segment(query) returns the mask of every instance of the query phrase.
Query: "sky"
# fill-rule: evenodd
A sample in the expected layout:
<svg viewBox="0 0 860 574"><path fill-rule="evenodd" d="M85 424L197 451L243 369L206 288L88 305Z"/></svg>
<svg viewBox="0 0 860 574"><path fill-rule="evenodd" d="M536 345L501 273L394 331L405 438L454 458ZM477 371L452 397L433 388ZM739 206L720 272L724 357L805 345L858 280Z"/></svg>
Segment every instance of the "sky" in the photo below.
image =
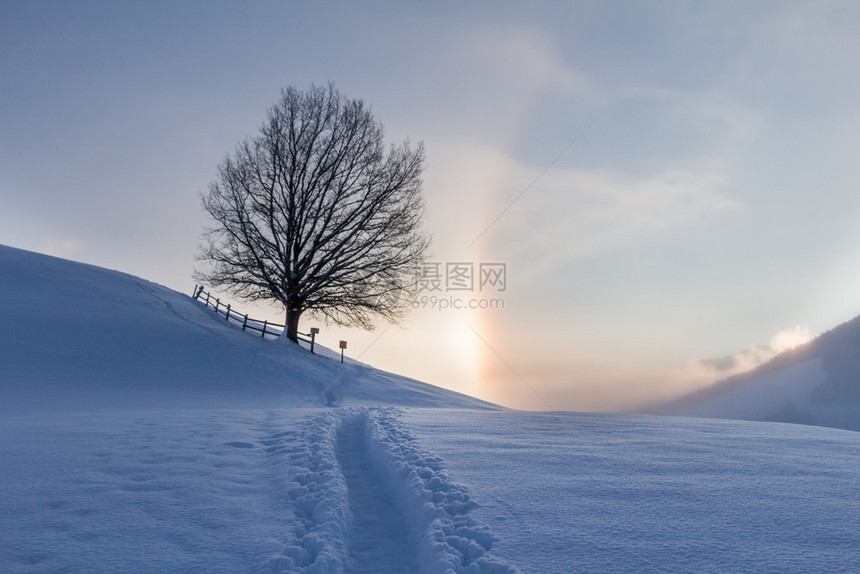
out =
<svg viewBox="0 0 860 574"><path fill-rule="evenodd" d="M343 338L349 355L371 365L521 409L625 410L690 391L762 361L860 314L860 7L856 2L384 2L50 2L10 0L0 4L0 243L124 271L190 294L201 231L207 221L198 196L214 180L218 163L256 130L283 87L333 83L348 97L367 100L391 141L424 141L427 159L424 175L425 229L434 238L430 260L440 272L440 290L422 292L404 324L362 332L303 318L301 330L319 325L321 343L334 348ZM281 310L233 301L235 307L280 320ZM448 273L474 273L471 289Z"/></svg>

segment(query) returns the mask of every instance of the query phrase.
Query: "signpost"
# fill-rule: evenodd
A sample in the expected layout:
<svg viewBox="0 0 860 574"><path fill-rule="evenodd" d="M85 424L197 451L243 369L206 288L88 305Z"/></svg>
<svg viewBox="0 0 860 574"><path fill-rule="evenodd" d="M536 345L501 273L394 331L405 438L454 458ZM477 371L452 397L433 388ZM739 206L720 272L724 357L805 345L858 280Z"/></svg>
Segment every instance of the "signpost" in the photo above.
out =
<svg viewBox="0 0 860 574"><path fill-rule="evenodd" d="M343 340L342 339L339 343L339 347L341 350L341 363L343 363L344 357L344 351L347 347L347 341Z"/></svg>
<svg viewBox="0 0 860 574"><path fill-rule="evenodd" d="M314 353L315 336L319 333L319 328L313 327L310 330L311 339L310 346L310 350L313 355Z"/></svg>

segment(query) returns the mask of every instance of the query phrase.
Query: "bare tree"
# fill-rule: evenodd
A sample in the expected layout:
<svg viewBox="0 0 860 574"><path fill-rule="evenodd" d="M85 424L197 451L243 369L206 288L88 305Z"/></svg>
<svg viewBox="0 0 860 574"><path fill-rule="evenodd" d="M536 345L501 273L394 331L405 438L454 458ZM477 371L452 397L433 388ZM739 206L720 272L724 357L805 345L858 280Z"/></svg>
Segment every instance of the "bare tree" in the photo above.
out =
<svg viewBox="0 0 860 574"><path fill-rule="evenodd" d="M285 336L296 343L300 316L307 311L337 323L372 329L374 315L395 323L405 313L408 302L401 294L414 284L430 240L420 231L424 211L421 184L424 159L423 144L413 147L408 141L385 148L383 127L362 100L347 99L331 84L302 92L290 87L282 91L279 102L269 108L258 134L241 141L233 155L225 158L218 167L218 177L200 197L204 207L215 223L204 230L204 241L197 259L206 265L195 277L225 289L244 300L276 300L284 305L286 314Z"/></svg>

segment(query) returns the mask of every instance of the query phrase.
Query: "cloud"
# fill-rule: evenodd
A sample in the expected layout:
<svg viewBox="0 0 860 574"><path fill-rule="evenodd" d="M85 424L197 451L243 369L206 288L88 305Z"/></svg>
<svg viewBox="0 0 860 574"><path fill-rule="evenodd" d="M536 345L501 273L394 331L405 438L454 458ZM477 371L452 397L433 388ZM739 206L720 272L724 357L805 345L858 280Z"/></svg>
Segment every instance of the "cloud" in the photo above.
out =
<svg viewBox="0 0 860 574"><path fill-rule="evenodd" d="M811 331L807 327L799 326L777 333L770 341L770 348L777 353L792 349L811 341L814 337Z"/></svg>
<svg viewBox="0 0 860 574"><path fill-rule="evenodd" d="M535 91L551 87L560 88L572 92L583 92L590 84L589 79L571 67L563 58L560 47L549 34L535 29L494 25L478 28L472 32L468 55L477 70L481 70L481 75L488 79L493 78L507 87L533 96Z"/></svg>
<svg viewBox="0 0 860 574"><path fill-rule="evenodd" d="M723 211L741 205L719 193L725 178L717 166L696 171L683 169L668 170L645 177L636 177L604 171L557 169L547 173L505 215L490 232L500 251L524 266L554 268L561 264L596 254L653 231L690 221L704 214ZM519 165L517 181L525 181L538 174ZM506 208L497 198L496 213Z"/></svg>
<svg viewBox="0 0 860 574"><path fill-rule="evenodd" d="M678 380L691 387L684 390L689 392L699 388L751 370L769 361L779 354L809 342L815 337L807 327L801 326L796 326L779 332L772 337L768 345L754 346L729 356L715 359L698 359L670 369L671 378Z"/></svg>

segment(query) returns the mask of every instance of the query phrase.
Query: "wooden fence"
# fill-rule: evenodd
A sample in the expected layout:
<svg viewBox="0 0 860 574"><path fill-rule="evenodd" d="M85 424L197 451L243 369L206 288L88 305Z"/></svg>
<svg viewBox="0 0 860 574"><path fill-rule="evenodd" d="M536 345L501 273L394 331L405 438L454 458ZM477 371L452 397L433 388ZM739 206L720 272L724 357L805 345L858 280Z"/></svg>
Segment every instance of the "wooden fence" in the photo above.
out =
<svg viewBox="0 0 860 574"><path fill-rule="evenodd" d="M196 284L192 297L202 303L207 307L211 307L218 314L224 317L225 321L241 325L244 332L248 330L258 332L262 338L279 338L283 332L285 325L270 322L266 320L251 319L247 314L243 314L231 308L231 304L222 304L219 299L204 290L204 286ZM310 345L310 351L314 353L315 336L319 330L312 328L310 333L298 333L298 339Z"/></svg>

